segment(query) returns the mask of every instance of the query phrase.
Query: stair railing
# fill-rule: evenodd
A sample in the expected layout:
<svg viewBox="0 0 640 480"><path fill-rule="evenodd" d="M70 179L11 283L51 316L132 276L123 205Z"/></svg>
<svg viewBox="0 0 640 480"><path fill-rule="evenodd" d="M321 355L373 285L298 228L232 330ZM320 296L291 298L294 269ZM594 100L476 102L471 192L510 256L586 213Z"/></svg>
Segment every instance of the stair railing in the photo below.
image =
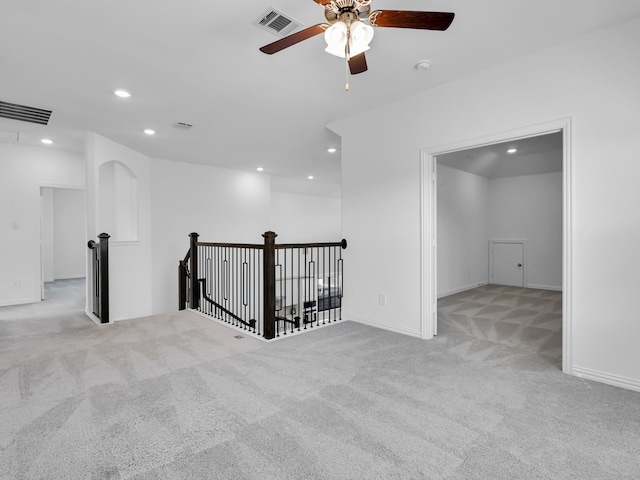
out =
<svg viewBox="0 0 640 480"><path fill-rule="evenodd" d="M264 232L264 244L240 244L199 242L197 233L190 234L190 248L184 259L179 262L179 309L190 308L223 321L233 326L270 339L298 331L341 320L343 289L343 264L342 251L347 245L346 239L339 242L296 244L275 244L277 234L273 232Z"/></svg>

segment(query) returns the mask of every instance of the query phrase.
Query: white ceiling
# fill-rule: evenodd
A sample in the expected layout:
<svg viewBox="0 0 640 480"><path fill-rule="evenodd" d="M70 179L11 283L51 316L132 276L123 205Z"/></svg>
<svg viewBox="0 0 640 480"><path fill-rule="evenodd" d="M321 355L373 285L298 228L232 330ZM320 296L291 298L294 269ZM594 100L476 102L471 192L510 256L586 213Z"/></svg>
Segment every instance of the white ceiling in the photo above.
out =
<svg viewBox="0 0 640 480"><path fill-rule="evenodd" d="M563 140L561 132L513 140L505 142L462 150L437 156L438 165L444 165L491 179L558 172L563 171ZM508 149L516 149L516 153L508 153Z"/></svg>
<svg viewBox="0 0 640 480"><path fill-rule="evenodd" d="M452 11L457 15L448 32L377 28L367 59L370 71L350 78L351 92L344 92L345 72L343 61L324 52L323 36L315 37L269 57L257 49L279 38L251 24L271 5L301 22L304 27L324 21L322 8L312 0L270 0L245 2L128 0L31 0L3 2L0 35L0 100L54 110L50 124L45 127L0 118L0 132L20 132L20 143L36 143L45 135L55 140L54 148L83 149L84 131L93 131L150 156L248 170L263 166L266 172L285 177L304 179L312 173L318 182L340 183L340 153L326 153L327 146L340 147L340 139L324 126L350 115L415 93L640 14L640 3L636 0L420 0L373 0L372 9ZM427 58L433 62L429 71L414 70L416 61ZM128 89L134 96L125 100L112 95L116 88ZM176 121L194 124L188 132L174 127ZM158 133L152 138L141 133L144 128L154 128Z"/></svg>

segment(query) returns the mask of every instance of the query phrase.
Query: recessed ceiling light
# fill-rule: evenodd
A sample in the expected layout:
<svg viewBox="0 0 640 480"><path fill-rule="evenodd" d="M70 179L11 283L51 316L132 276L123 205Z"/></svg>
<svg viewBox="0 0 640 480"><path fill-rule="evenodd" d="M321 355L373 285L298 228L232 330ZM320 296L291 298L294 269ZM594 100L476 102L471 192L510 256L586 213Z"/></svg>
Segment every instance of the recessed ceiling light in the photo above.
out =
<svg viewBox="0 0 640 480"><path fill-rule="evenodd" d="M507 153L512 154L517 152L517 149L515 148L511 148L507 150Z"/></svg>
<svg viewBox="0 0 640 480"><path fill-rule="evenodd" d="M49 139L45 138L41 139L41 141L44 145L45 144L49 145L53 143L53 141Z"/></svg>
<svg viewBox="0 0 640 480"><path fill-rule="evenodd" d="M336 148L330 147L332 148L328 148L327 151L330 153L334 153L338 150Z"/></svg>
<svg viewBox="0 0 640 480"><path fill-rule="evenodd" d="M152 129L145 129L144 132L145 134L150 135L154 135L156 132Z"/></svg>
<svg viewBox="0 0 640 480"><path fill-rule="evenodd" d="M264 168L262 167L257 167L256 171L257 170L259 172L265 171L264 170Z"/></svg>
<svg viewBox="0 0 640 480"><path fill-rule="evenodd" d="M309 175L307 178L310 180L313 180L314 178L314 176L313 175Z"/></svg>
<svg viewBox="0 0 640 480"><path fill-rule="evenodd" d="M128 98L132 95L127 91L119 89L114 91L114 94L122 98Z"/></svg>

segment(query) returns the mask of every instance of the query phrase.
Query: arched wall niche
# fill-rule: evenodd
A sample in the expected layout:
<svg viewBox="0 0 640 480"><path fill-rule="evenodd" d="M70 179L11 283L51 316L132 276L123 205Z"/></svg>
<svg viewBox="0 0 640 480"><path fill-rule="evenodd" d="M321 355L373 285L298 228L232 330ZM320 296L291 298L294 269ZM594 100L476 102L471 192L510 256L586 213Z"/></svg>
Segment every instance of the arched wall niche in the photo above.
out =
<svg viewBox="0 0 640 480"><path fill-rule="evenodd" d="M130 167L120 161L108 161L99 166L98 179L98 231L110 234L112 242L138 241L138 179Z"/></svg>

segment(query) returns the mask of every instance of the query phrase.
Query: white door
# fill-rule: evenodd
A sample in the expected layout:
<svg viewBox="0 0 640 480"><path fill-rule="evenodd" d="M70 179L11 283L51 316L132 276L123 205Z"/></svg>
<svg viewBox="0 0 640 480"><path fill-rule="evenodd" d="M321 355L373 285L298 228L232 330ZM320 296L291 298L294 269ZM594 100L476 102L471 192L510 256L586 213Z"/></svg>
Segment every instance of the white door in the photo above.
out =
<svg viewBox="0 0 640 480"><path fill-rule="evenodd" d="M491 284L525 287L524 278L524 242L511 242L493 241L490 243L491 253Z"/></svg>

